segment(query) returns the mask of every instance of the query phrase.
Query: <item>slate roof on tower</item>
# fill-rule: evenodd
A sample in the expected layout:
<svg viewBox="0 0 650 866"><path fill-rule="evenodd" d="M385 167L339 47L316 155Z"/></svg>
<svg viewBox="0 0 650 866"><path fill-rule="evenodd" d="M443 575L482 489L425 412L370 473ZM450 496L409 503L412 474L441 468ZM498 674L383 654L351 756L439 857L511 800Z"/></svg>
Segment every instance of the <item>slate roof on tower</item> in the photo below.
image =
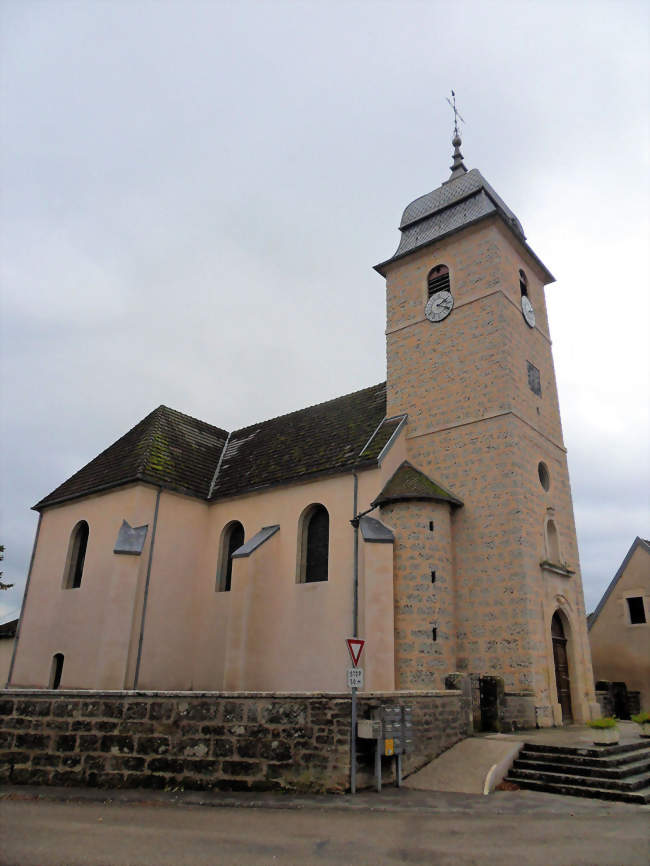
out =
<svg viewBox="0 0 650 866"><path fill-rule="evenodd" d="M462 172L454 171L451 178L433 191L414 200L405 208L399 227L402 234L398 248L391 258L375 266L375 270L385 277L387 265L417 250L489 217L498 215L543 271L546 283L554 282L554 278L527 243L523 227L515 215L476 168L467 172L461 162Z"/></svg>
<svg viewBox="0 0 650 866"><path fill-rule="evenodd" d="M198 498L214 500L280 484L293 483L317 476L376 466L382 451L398 429L403 417L386 419L386 385L381 384L229 433L222 429L163 406L159 407L97 457L34 506L36 510L65 501L138 481L148 483Z"/></svg>

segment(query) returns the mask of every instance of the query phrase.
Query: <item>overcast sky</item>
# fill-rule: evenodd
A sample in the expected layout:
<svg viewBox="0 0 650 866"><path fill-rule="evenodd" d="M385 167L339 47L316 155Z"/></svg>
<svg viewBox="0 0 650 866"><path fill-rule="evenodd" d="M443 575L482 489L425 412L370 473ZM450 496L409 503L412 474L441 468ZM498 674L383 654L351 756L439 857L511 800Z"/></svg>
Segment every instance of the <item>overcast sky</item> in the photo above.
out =
<svg viewBox="0 0 650 866"><path fill-rule="evenodd" d="M371 266L391 256L398 242L397 226L404 206L448 177L453 119L445 98L453 86L464 119L463 150L468 168L477 167L520 218L531 245L558 280L546 290L572 485L587 609L592 610L637 535L650 536L648 293L648 14L646 2L333 2L196 2L2 0L0 57L2 334L2 541L6 548L3 577L16 585L0 597L0 622L18 615L37 518L29 507L162 403L230 430L377 383L385 378L385 284Z"/></svg>

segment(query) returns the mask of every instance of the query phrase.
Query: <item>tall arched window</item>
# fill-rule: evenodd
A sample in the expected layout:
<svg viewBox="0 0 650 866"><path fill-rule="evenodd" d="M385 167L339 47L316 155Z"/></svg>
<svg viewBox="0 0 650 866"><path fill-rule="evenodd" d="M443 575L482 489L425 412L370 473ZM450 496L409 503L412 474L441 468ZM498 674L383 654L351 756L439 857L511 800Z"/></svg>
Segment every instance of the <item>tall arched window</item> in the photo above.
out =
<svg viewBox="0 0 650 866"><path fill-rule="evenodd" d="M64 655L61 653L56 653L53 657L51 667L49 687L51 689L59 689L64 661Z"/></svg>
<svg viewBox="0 0 650 866"><path fill-rule="evenodd" d="M84 520L77 522L72 531L69 544L63 583L64 588L76 588L80 587L81 583L87 547L89 535L89 524Z"/></svg>
<svg viewBox="0 0 650 866"><path fill-rule="evenodd" d="M431 297L432 295L442 291L450 291L450 281L449 268L445 265L442 264L435 267L429 272L428 279L428 296Z"/></svg>
<svg viewBox="0 0 650 866"><path fill-rule="evenodd" d="M561 560L558 532L554 520L548 520L546 526L546 552L548 561L555 564L560 564Z"/></svg>
<svg viewBox="0 0 650 866"><path fill-rule="evenodd" d="M232 556L235 551L244 544L245 536L243 525L238 521L232 521L223 530L220 549L219 566L217 576L216 591L230 591L232 579Z"/></svg>
<svg viewBox="0 0 650 866"><path fill-rule="evenodd" d="M320 504L310 505L302 515L299 539L299 571L298 580L302 583L328 581L329 531L329 515L326 508Z"/></svg>

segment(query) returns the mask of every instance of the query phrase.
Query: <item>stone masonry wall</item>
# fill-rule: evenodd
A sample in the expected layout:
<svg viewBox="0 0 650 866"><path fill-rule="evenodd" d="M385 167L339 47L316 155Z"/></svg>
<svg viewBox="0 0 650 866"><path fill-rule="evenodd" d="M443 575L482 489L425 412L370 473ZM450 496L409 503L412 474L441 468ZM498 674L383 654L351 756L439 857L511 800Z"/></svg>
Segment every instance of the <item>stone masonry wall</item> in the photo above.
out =
<svg viewBox="0 0 650 866"><path fill-rule="evenodd" d="M452 535L449 503L436 502L410 502L399 502L381 507L381 518L395 531L394 560L394 595L396 687L402 689L433 689L443 687L445 674L457 669L456 640L455 592L452 557Z"/></svg>
<svg viewBox="0 0 650 866"><path fill-rule="evenodd" d="M0 696L0 783L113 787L245 790L302 790L343 792L349 785L349 739L351 702L348 694L302 694L36 691L6 690ZM382 703L405 703L413 708L415 751L404 763L407 772L420 766L467 735L468 703L458 692L396 692L358 696L359 717L369 717L370 709ZM370 784L370 773L364 774L364 762L370 766L371 755L360 749L360 774Z"/></svg>

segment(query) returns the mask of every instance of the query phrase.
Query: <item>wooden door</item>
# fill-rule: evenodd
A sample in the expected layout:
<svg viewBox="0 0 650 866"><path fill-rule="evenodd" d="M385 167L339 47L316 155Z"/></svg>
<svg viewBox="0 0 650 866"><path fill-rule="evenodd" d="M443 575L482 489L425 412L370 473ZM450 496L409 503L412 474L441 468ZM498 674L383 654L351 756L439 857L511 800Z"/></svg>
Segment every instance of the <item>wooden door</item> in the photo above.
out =
<svg viewBox="0 0 650 866"><path fill-rule="evenodd" d="M558 700L561 706L563 723L573 722L571 703L569 671L565 637L563 627L559 615L555 612L552 622L552 635L554 662Z"/></svg>

